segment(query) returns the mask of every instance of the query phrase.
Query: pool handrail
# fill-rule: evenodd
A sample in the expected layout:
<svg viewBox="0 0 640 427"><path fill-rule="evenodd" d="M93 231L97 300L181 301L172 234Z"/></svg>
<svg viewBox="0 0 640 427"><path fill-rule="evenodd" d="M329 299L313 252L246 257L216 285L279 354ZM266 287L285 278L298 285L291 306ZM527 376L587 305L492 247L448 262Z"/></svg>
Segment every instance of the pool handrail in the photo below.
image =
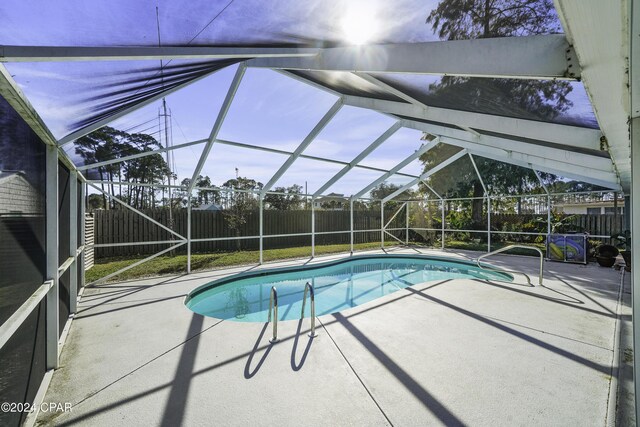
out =
<svg viewBox="0 0 640 427"><path fill-rule="evenodd" d="M304 317L305 307L308 293L310 297L311 314L310 312L311 330L309 334L309 337L313 338L317 336L315 332L315 295L313 287L310 282L306 282L304 290L303 298L302 302L301 315L300 319L302 320Z"/></svg>
<svg viewBox="0 0 640 427"><path fill-rule="evenodd" d="M268 318L267 323L271 322L272 314L272 309L274 314L273 319L273 335L271 340L270 338L270 343L274 343L278 341L277 334L278 312L278 303L277 290L275 286L272 286L270 293L270 300L269 305Z"/></svg>
<svg viewBox="0 0 640 427"><path fill-rule="evenodd" d="M475 260L479 268L486 270L490 270L490 269L483 267L480 262L481 259L515 248L527 249L534 250L538 252L540 256L539 283L541 287L543 284L543 268L544 256L541 250L535 246L525 245L508 245L508 246L501 248L480 256ZM515 270L511 270L501 269L502 271L521 274L525 276L529 285L533 286L530 277L525 273L521 271Z"/></svg>

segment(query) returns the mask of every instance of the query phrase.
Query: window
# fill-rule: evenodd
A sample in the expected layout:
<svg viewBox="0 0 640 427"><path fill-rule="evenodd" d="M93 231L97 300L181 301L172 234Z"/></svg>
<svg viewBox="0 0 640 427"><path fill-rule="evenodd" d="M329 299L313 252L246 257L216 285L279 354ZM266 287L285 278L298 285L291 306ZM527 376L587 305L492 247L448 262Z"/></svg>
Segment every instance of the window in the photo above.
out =
<svg viewBox="0 0 640 427"><path fill-rule="evenodd" d="M587 208L587 214L590 215L597 215L601 214L601 208L599 207L595 208Z"/></svg>
<svg viewBox="0 0 640 427"><path fill-rule="evenodd" d="M609 214L613 215L615 212L614 207L605 207L605 214ZM623 209L622 207L618 207L618 214L622 215L623 213Z"/></svg>

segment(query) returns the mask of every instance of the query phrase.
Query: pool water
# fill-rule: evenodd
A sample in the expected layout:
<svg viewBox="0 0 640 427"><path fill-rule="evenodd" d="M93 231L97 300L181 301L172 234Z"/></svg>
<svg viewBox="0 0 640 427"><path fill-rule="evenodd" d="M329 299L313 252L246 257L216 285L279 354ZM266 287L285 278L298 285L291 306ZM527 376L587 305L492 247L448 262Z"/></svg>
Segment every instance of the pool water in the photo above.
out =
<svg viewBox="0 0 640 427"><path fill-rule="evenodd" d="M277 287L279 309L278 320L291 320L300 318L305 283L310 282L315 290L316 316L342 311L376 299L412 285L432 281L467 278L487 280L512 281L512 276L503 272L483 270L471 263L416 256L381 255L352 257L318 265L279 269L235 275L203 285L190 293L185 304L196 313L215 318L246 322L267 322L271 286ZM305 309L305 318L310 316L309 301Z"/></svg>

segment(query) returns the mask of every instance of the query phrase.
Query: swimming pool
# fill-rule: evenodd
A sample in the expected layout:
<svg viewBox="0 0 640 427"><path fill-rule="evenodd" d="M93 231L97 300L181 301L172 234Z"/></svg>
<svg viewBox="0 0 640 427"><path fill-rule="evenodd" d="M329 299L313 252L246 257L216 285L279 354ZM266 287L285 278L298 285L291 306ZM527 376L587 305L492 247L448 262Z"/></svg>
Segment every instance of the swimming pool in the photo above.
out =
<svg viewBox="0 0 640 427"><path fill-rule="evenodd" d="M208 283L193 290L186 298L185 305L198 314L228 320L248 322L267 322L271 287L275 286L278 292L279 320L292 320L300 318L304 288L307 282L311 283L315 292L316 316L330 314L368 302L412 285L430 281L466 278L503 281L512 281L513 277L504 272L482 270L470 262L415 255L368 255L351 257L310 266L299 266L238 274ZM308 307L304 316L309 317Z"/></svg>

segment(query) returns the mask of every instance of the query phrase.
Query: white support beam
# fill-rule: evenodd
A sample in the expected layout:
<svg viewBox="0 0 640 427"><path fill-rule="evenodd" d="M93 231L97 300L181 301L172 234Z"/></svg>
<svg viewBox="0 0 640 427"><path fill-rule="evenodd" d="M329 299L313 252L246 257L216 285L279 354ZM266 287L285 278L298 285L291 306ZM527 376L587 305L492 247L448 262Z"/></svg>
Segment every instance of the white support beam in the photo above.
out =
<svg viewBox="0 0 640 427"><path fill-rule="evenodd" d="M353 74L357 76L367 82L374 85L387 92L399 98L404 100L409 103L419 107L424 110L428 108L425 104L413 97L401 91L381 80L369 74L361 72L354 72ZM369 99L371 98L366 98L352 97L358 99ZM391 101L395 104L403 105L403 104Z"/></svg>
<svg viewBox="0 0 640 427"><path fill-rule="evenodd" d="M602 133L600 130L581 127L499 116L465 111L418 105L386 100L353 96L344 96L345 104L347 105L374 110L379 112L432 121L466 128L470 128L497 133L553 143L562 146L572 147L595 150L600 150Z"/></svg>
<svg viewBox="0 0 640 427"><path fill-rule="evenodd" d="M405 203L406 207L405 224L405 245L409 246L409 228L410 216L409 212L410 202L406 202L408 203Z"/></svg>
<svg viewBox="0 0 640 427"><path fill-rule="evenodd" d="M46 297L46 369L57 369L58 365L59 314L59 295L58 264L59 260L58 253L59 233L58 214L59 210L58 201L58 149L53 145L46 145L46 266L46 280L51 281L53 284Z"/></svg>
<svg viewBox="0 0 640 427"><path fill-rule="evenodd" d="M78 181L77 172L71 170L69 181L70 214L69 227L69 256L73 261L70 267L69 278L70 276L70 287L69 292L70 304L69 308L70 314L75 314L77 310L78 282L77 254L78 244Z"/></svg>
<svg viewBox="0 0 640 427"><path fill-rule="evenodd" d="M46 125L14 80L9 72L4 65L0 64L0 94L26 122L31 128L45 144L52 145L56 145L56 139Z"/></svg>
<svg viewBox="0 0 640 427"><path fill-rule="evenodd" d="M478 169L472 154L470 152L469 154L469 158L483 189L485 196L489 195L488 194L487 188Z"/></svg>
<svg viewBox="0 0 640 427"><path fill-rule="evenodd" d="M303 57L315 56L321 50L317 48L308 48L286 47L281 48L259 47L210 47L188 46L140 47L105 47L51 46L20 46L6 45L0 47L0 62L50 62L93 61L155 60L202 59L264 58Z"/></svg>
<svg viewBox="0 0 640 427"><path fill-rule="evenodd" d="M243 63L239 64L230 86L209 136L208 140L192 176L187 193L188 197L191 198L191 193L209 155L213 144L215 141L233 101L246 70L246 66Z"/></svg>
<svg viewBox="0 0 640 427"><path fill-rule="evenodd" d="M353 74L387 92L388 92L422 110L422 114L417 116L419 119L429 114L429 106L417 99L409 95L381 80L371 75L364 73L357 72ZM473 129L463 124L455 123L454 124L475 136L480 136L480 133ZM405 108L407 104L390 101L380 100L382 101L391 103L401 109ZM351 96L355 102L371 99L376 102L378 99ZM387 111L378 111L384 113L390 113ZM411 117L416 117L416 116L410 116Z"/></svg>
<svg viewBox="0 0 640 427"><path fill-rule="evenodd" d="M145 183L122 181L118 182L114 181L88 180L87 179L87 183L104 185L126 187L142 187L160 189L169 187L169 184L159 184ZM170 188L182 190L186 190L188 188L185 186L178 186L174 185ZM210 188L206 188L202 187L202 189L212 189Z"/></svg>
<svg viewBox="0 0 640 427"><path fill-rule="evenodd" d="M424 185L440 200L443 200L442 196L437 192L423 179L424 180L421 180Z"/></svg>
<svg viewBox="0 0 640 427"><path fill-rule="evenodd" d="M248 61L248 66L278 69L313 70L376 73L407 73L476 77L543 79L563 79L574 80L580 77L580 68L574 56L568 54L572 49L563 35L538 35L533 36L412 43L403 43L340 47L323 49L315 56L307 58L261 58Z"/></svg>
<svg viewBox="0 0 640 427"><path fill-rule="evenodd" d="M636 421L640 412L640 278L640 221L640 1L632 0L630 10L630 26L628 37L630 41L629 76L630 89L629 90L631 115L630 126L630 186L630 217L631 247L625 248L634 254L631 263L632 323L633 337L633 372Z"/></svg>
<svg viewBox="0 0 640 427"><path fill-rule="evenodd" d="M437 137L436 139L425 144L416 151L378 178L358 192L350 197L352 200L357 199L365 194L377 185L385 181L390 177L409 164L417 159L423 154L438 145L440 141ZM419 177L413 178L418 179Z"/></svg>
<svg viewBox="0 0 640 427"><path fill-rule="evenodd" d="M461 151L448 158L433 168L424 173L419 177L404 185L394 192L382 199L382 202L385 203L391 200L395 197L401 194L405 191L411 188L421 181L436 173L464 156L468 154L467 150L461 150Z"/></svg>
<svg viewBox="0 0 640 427"><path fill-rule="evenodd" d="M185 240L186 238L157 221L135 208L124 202L115 196L103 190L97 186L90 182L87 183L87 184L98 191L127 209L132 211L156 225L177 237L181 240Z"/></svg>
<svg viewBox="0 0 640 427"><path fill-rule="evenodd" d="M57 145L57 140L31 104L3 64L0 64L0 94L20 116L41 140L45 145ZM58 160L67 166L71 171L76 170L76 166L63 149L58 149ZM81 179L85 178L80 175Z"/></svg>
<svg viewBox="0 0 640 427"><path fill-rule="evenodd" d="M474 138L464 131L411 120L405 120L405 126L440 136L443 142L447 140L450 145L466 144L464 149L471 145L480 150L496 150L516 156L531 156L537 159L547 159L551 161L558 161L564 164L582 166L582 167L615 175L613 164L609 158L574 152L569 150L547 147L520 141L484 135L478 138ZM459 144L453 141L460 141Z"/></svg>
<svg viewBox="0 0 640 427"><path fill-rule="evenodd" d="M487 135L483 135L476 137L470 135L465 131L443 126L411 120L405 120L405 125L411 128L425 131L432 134L471 142L477 145L501 149L510 152L519 152L527 155L544 156L551 159L561 159L566 163L573 163L599 170L613 172L614 168L613 164L610 158L593 155L577 152L568 146L565 148L557 148L552 146L548 146L512 139Z"/></svg>
<svg viewBox="0 0 640 427"><path fill-rule="evenodd" d="M40 286L19 308L15 310L11 316L0 325L0 350L13 335L23 324L28 318L34 310L38 309L41 301L46 297L53 285L53 281L49 280Z"/></svg>
<svg viewBox="0 0 640 427"><path fill-rule="evenodd" d="M402 121L397 121L388 129L358 155L347 165L343 169L338 172L313 194L314 198L318 197L351 170L357 166L360 162L381 145L402 127Z"/></svg>
<svg viewBox="0 0 640 427"><path fill-rule="evenodd" d="M160 148L152 151L146 151L139 153L127 156L117 158L100 162L98 162L77 167L77 171L82 171L86 170L123 162L152 155L163 153L169 151L205 143L209 140L205 139L198 140L189 142L172 146Z"/></svg>
<svg viewBox="0 0 640 427"><path fill-rule="evenodd" d="M606 138L604 142L614 162L625 193L629 193L629 186L631 182L631 165L629 119L632 115L630 93L634 90L633 61L639 61L634 56L632 46L630 14L632 8L637 10L636 0L627 0L616 2L597 0L554 0L554 5L566 36L570 44L574 46L577 57L584 68L581 74L581 78L599 124Z"/></svg>
<svg viewBox="0 0 640 427"><path fill-rule="evenodd" d="M326 86L324 86L311 80L307 79L289 71L282 69L273 69L278 73L293 79L304 84L311 86L317 89L335 96L338 97L343 97L343 94Z"/></svg>
<svg viewBox="0 0 640 427"><path fill-rule="evenodd" d="M78 278L78 287L80 288L84 287L86 280L85 274L86 234L86 219L85 221L87 199L86 182L81 182L79 187L80 195L80 218L79 218L81 226L80 229L79 241L80 245L83 249L79 256L78 261L80 264L80 275Z"/></svg>
<svg viewBox="0 0 640 427"><path fill-rule="evenodd" d="M396 211L392 216L384 225L384 229L388 228L389 224L393 221L405 206L407 206L407 203L409 202L404 202Z"/></svg>
<svg viewBox="0 0 640 427"><path fill-rule="evenodd" d="M191 257L192 235L192 207L191 203L192 193L194 187L197 179L201 172L209 156L210 152L224 121L244 75L246 71L246 67L244 63L239 64L215 122L210 133L209 137L197 164L186 192L188 201L187 206L187 273L191 273Z"/></svg>
<svg viewBox="0 0 640 427"><path fill-rule="evenodd" d="M532 169L538 180L543 189L548 196L550 193L547 186L543 181L540 175L539 171L538 171L534 168L532 168Z"/></svg>
<svg viewBox="0 0 640 427"><path fill-rule="evenodd" d="M174 250L186 243L186 241L180 241L174 245L148 257L145 258L107 275L91 283L95 285L106 281L112 277L114 277L120 274L146 262L157 257Z"/></svg>
<svg viewBox="0 0 640 427"><path fill-rule="evenodd" d="M315 258L315 204L313 198L311 200L311 258Z"/></svg>
<svg viewBox="0 0 640 427"><path fill-rule="evenodd" d="M381 236L381 249L383 249L384 251L385 243L385 230L384 223L385 219L384 210L384 200L380 200L381 214L381 230L380 228Z"/></svg>
<svg viewBox="0 0 640 427"><path fill-rule="evenodd" d="M300 144L279 169L265 185L261 191L261 195L266 194L271 188L289 168L302 153L315 139L337 113L339 112L343 105L342 99L338 99Z"/></svg>
<svg viewBox="0 0 640 427"><path fill-rule="evenodd" d="M263 246L264 238L264 198L259 196L259 264L262 265L263 263L263 252L264 244Z"/></svg>
<svg viewBox="0 0 640 427"><path fill-rule="evenodd" d="M192 209L191 194L188 194L187 205L187 264L186 266L187 270L187 274L191 274L191 257L192 233Z"/></svg>
<svg viewBox="0 0 640 427"><path fill-rule="evenodd" d="M640 217L640 117L636 117L631 120L632 141L631 154L631 167L632 176L630 197L631 207L630 211L631 215L630 228L631 234L631 248L627 248L636 256L632 256L631 275L632 312L633 328L634 362L634 384L636 407L636 415L640 409L640 371L640 357L637 356L640 354L640 256L637 255L640 251ZM635 22L635 32L638 33L640 29L640 16ZM640 70L633 72L637 75ZM638 4L633 6L637 8Z"/></svg>
<svg viewBox="0 0 640 427"><path fill-rule="evenodd" d="M349 202L350 206L350 254L353 255L354 249L354 215L353 210L354 200L350 198Z"/></svg>
<svg viewBox="0 0 640 427"><path fill-rule="evenodd" d="M217 144L225 145L254 150L262 151L289 156L293 154L293 152L261 146L256 146L227 140L215 139ZM347 166L351 163L343 161L322 157L300 154L299 158ZM384 169L360 164L357 164L353 167L380 172L388 172ZM417 176L403 173L398 173L398 175L414 178Z"/></svg>
<svg viewBox="0 0 640 427"><path fill-rule="evenodd" d="M456 146L467 149L470 153L495 160L527 168L534 167L541 171L558 175L610 188L619 188L618 179L615 173L597 170L585 166L527 154L479 145L471 142L452 138L441 137L441 141L447 144Z"/></svg>
<svg viewBox="0 0 640 427"><path fill-rule="evenodd" d="M552 227L551 226L551 200L550 193L547 186L546 185L543 181L541 177L539 172L534 168L532 168L533 171L544 190L547 196L546 195L547 207L547 234L550 235Z"/></svg>

